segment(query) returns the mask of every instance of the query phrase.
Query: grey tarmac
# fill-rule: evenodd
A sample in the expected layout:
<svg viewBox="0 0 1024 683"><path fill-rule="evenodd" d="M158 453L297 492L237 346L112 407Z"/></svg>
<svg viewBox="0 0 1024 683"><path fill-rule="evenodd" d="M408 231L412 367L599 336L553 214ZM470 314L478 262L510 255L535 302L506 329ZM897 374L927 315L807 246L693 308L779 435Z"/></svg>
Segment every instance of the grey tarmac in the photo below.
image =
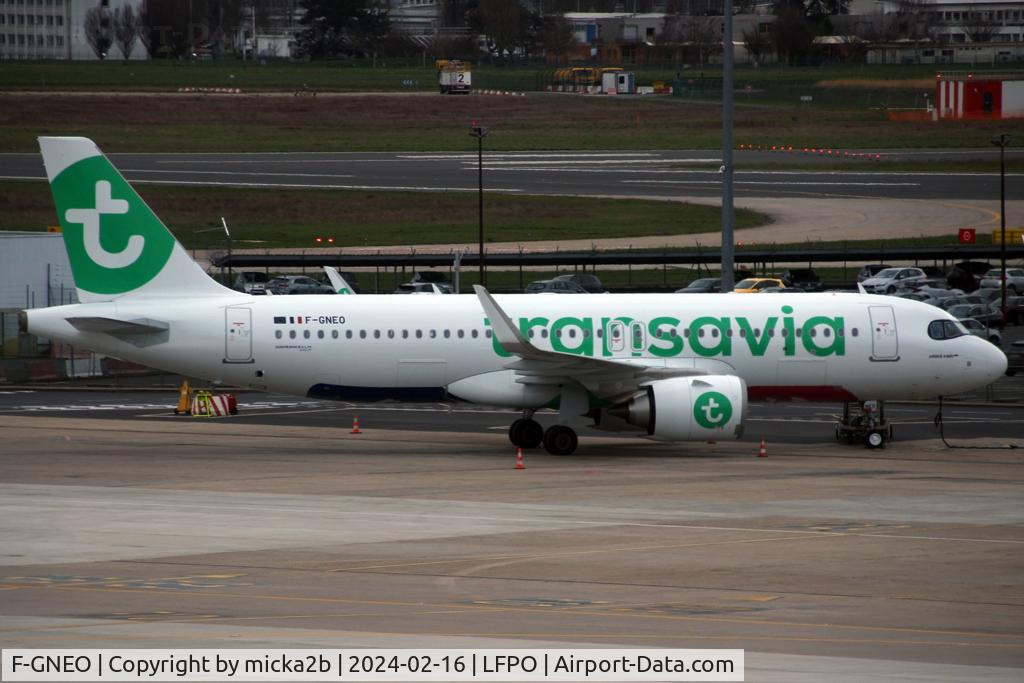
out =
<svg viewBox="0 0 1024 683"><path fill-rule="evenodd" d="M745 648L748 681L866 680L1019 681L1024 667L1024 497L1021 490L1024 449L950 451L933 439L898 443L875 453L831 444L779 443L760 459L747 441L670 445L597 437L587 439L576 456L560 457L529 451L524 471L513 470L515 456L504 433L380 429L371 417L359 436L339 427L251 423L238 420L90 418L4 413L0 418L0 643L3 647L376 646L407 647L648 646ZM963 442L991 446L991 438Z"/></svg>

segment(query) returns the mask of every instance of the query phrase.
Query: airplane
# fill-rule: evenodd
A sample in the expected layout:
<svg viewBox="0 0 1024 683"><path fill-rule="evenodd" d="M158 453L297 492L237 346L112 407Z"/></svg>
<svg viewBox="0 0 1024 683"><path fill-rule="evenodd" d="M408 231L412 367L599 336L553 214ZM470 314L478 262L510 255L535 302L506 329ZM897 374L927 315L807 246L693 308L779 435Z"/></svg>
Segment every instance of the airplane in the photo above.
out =
<svg viewBox="0 0 1024 683"><path fill-rule="evenodd" d="M322 266L331 285L335 290L337 294L346 295L352 295L356 293L350 286L337 269L330 266Z"/></svg>
<svg viewBox="0 0 1024 683"><path fill-rule="evenodd" d="M699 441L741 437L750 401L791 399L856 402L928 398L966 391L994 381L1006 371L1007 358L996 346L969 334L949 313L916 301L863 293L808 293L793 297L688 294L627 294L551 296L493 295L478 285L473 295L423 297L310 295L299 297L256 297L226 288L208 277L90 139L44 136L39 143L61 224L80 303L21 311L21 329L111 356L209 381L323 399L434 401L449 397L523 411L509 428L509 439L517 446L568 455L577 449L579 428L630 432L659 441ZM544 407L558 408L558 422L544 430L534 414ZM880 447L885 437L881 429L870 432L869 447Z"/></svg>

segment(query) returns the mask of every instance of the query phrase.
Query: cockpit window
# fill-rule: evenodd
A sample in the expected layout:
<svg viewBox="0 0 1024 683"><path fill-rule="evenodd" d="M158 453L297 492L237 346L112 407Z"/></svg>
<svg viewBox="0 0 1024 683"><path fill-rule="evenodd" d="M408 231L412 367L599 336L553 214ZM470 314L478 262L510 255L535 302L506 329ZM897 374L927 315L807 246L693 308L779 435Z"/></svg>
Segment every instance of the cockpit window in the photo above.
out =
<svg viewBox="0 0 1024 683"><path fill-rule="evenodd" d="M969 334L965 328L957 321L949 320L937 320L930 323L928 327L928 333L930 338L938 340L952 339Z"/></svg>

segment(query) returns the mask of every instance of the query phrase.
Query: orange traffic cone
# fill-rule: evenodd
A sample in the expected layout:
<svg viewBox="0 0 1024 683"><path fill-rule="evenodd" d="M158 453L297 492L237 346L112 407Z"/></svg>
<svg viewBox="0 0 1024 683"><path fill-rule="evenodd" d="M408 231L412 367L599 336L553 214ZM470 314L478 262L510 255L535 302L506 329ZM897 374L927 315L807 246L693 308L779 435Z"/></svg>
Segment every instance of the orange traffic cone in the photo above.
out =
<svg viewBox="0 0 1024 683"><path fill-rule="evenodd" d="M520 470L526 469L523 458L522 447L517 448L517 455L515 469Z"/></svg>
<svg viewBox="0 0 1024 683"><path fill-rule="evenodd" d="M361 433L359 425L359 421L358 414L354 416L352 431L349 433L354 434L359 434Z"/></svg>
<svg viewBox="0 0 1024 683"><path fill-rule="evenodd" d="M766 442L764 437L762 437L758 453L758 457L762 458L767 457Z"/></svg>

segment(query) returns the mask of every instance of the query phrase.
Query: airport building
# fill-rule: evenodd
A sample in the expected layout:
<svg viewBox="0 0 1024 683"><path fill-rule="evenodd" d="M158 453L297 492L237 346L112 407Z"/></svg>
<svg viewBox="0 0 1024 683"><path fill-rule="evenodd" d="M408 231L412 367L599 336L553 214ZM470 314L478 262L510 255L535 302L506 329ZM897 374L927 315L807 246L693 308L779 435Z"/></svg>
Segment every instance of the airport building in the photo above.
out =
<svg viewBox="0 0 1024 683"><path fill-rule="evenodd" d="M117 59L123 58L116 39L116 14L120 8L130 5L137 16L142 0L0 0L0 59L64 59L85 60L106 58ZM148 55L142 37L137 35L127 56L128 60L146 59ZM91 36L104 38L95 48L90 41ZM103 58L98 54L97 46L101 51L106 44Z"/></svg>

